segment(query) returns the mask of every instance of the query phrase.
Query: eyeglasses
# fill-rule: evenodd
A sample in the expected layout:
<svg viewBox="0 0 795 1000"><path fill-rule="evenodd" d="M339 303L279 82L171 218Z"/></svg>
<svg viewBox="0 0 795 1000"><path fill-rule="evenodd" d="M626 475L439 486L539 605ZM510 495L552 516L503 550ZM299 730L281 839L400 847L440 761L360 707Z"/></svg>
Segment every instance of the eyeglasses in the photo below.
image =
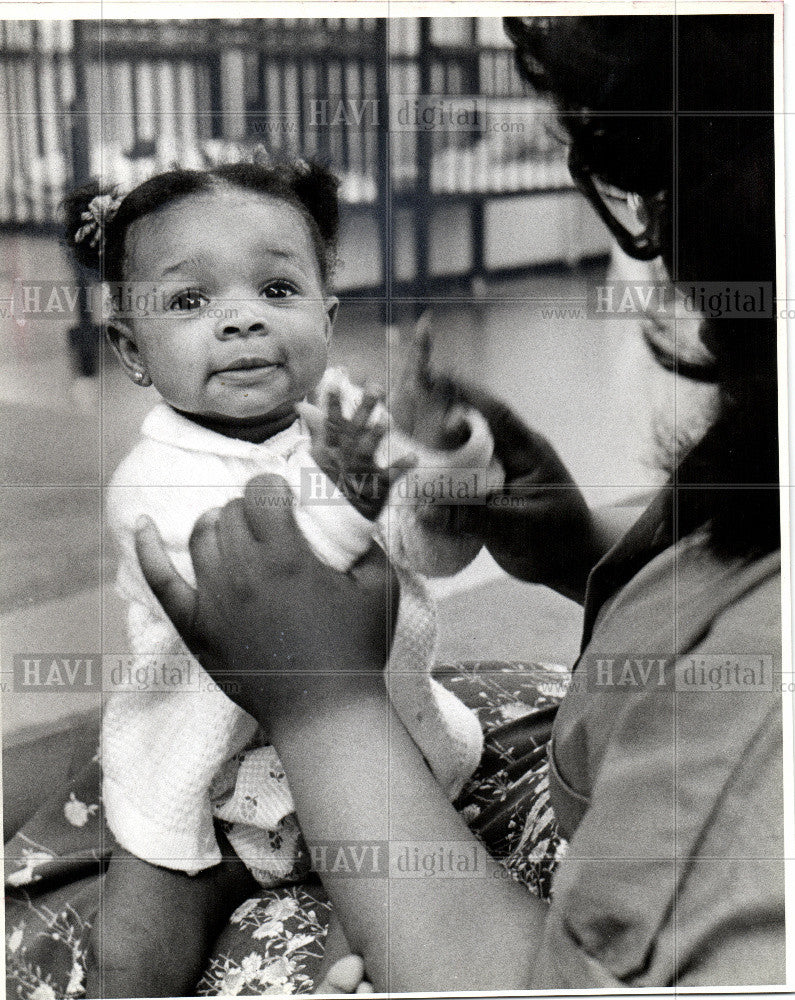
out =
<svg viewBox="0 0 795 1000"><path fill-rule="evenodd" d="M668 248L665 230L665 218L667 194L664 190L650 197L619 190L593 176L583 163L573 146L569 150L568 167L574 183L592 205L626 254L637 260L646 261L656 258Z"/></svg>

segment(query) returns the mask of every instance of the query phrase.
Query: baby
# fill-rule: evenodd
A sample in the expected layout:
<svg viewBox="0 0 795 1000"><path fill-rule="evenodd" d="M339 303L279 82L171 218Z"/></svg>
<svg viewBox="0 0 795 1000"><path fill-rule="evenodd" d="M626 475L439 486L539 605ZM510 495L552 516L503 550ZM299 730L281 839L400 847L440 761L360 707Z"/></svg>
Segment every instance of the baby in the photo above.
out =
<svg viewBox="0 0 795 1000"><path fill-rule="evenodd" d="M116 587L127 603L130 649L151 682L116 690L107 698L102 729L103 803L107 822L119 846L110 865L93 943L97 957L87 980L90 996L168 995L193 990L216 929L250 885L216 881L203 896L200 887L231 849L262 887L306 875L307 862L284 773L265 733L217 687L189 653L144 582L134 552L134 525L144 513L156 523L176 568L194 584L188 541L198 516L241 495L252 476L269 471L285 477L294 492L296 521L319 559L345 571L376 541L386 548L401 580L401 603L387 675L392 703L440 782L453 799L478 763L483 741L475 716L430 677L436 634L434 610L421 575L450 575L471 561L478 547L437 530L411 502L386 502L391 487L405 472L419 480L443 468L495 470L490 433L475 411L447 414L416 441L396 430L387 434L383 407L326 364L338 301L330 292L338 225L337 180L323 168L300 161L292 164L235 163L205 171L172 170L148 180L124 196L90 187L77 192L66 202L69 242L80 262L102 274L109 296L108 338L120 362L136 386L154 386L163 399L145 418L138 441L116 471L107 490L108 518L122 554ZM420 373L405 378L394 402L401 413L422 408ZM318 399L320 410L304 405L309 396Z"/></svg>

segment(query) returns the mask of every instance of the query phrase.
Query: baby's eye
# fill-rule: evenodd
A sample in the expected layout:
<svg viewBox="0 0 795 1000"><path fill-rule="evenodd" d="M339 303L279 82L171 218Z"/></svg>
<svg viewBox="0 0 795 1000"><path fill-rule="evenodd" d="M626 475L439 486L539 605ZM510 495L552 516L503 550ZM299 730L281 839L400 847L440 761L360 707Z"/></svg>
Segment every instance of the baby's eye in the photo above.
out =
<svg viewBox="0 0 795 1000"><path fill-rule="evenodd" d="M263 289L261 294L268 298L286 298L298 293L298 289L293 283L285 279L278 279L267 284Z"/></svg>
<svg viewBox="0 0 795 1000"><path fill-rule="evenodd" d="M202 293L194 289L190 289L179 292L172 298L168 308L172 311L193 311L201 308L208 303L209 299Z"/></svg>

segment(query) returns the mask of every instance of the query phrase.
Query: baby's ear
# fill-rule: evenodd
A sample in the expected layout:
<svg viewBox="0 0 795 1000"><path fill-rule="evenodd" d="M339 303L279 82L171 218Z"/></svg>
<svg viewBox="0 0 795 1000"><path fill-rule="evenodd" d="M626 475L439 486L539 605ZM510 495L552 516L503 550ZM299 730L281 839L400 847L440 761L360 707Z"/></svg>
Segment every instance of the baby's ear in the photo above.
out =
<svg viewBox="0 0 795 1000"><path fill-rule="evenodd" d="M326 314L326 342L330 342L339 307L339 301L337 297L333 296L327 296L325 300Z"/></svg>
<svg viewBox="0 0 795 1000"><path fill-rule="evenodd" d="M116 318L106 324L106 335L111 346L130 379L140 386L148 386L152 383L134 339L130 325Z"/></svg>

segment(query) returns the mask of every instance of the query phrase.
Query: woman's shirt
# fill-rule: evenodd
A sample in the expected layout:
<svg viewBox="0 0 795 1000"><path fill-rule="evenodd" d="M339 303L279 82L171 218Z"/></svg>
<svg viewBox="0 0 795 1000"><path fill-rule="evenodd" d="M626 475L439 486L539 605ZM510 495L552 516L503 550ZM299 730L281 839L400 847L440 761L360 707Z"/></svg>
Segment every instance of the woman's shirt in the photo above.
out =
<svg viewBox="0 0 795 1000"><path fill-rule="evenodd" d="M571 843L555 878L553 898L533 986L562 988L776 984L784 982L784 879L783 850L780 554L775 552L753 561L721 560L711 553L704 531L696 531L670 546L665 502L657 502L593 574L589 582L584 647L556 719L550 749L550 793L558 821Z"/></svg>

